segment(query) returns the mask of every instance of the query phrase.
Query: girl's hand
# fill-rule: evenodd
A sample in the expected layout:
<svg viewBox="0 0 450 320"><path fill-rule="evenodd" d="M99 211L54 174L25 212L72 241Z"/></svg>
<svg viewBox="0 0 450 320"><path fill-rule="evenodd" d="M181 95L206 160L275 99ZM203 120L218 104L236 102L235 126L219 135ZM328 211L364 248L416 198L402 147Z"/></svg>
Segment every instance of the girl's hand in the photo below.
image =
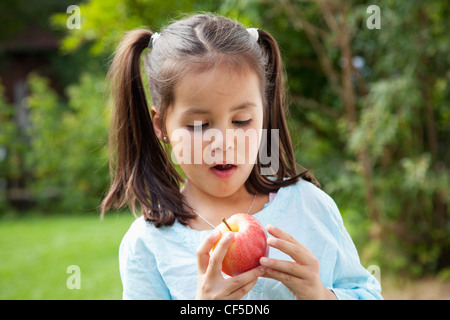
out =
<svg viewBox="0 0 450 320"><path fill-rule="evenodd" d="M221 235L220 231L216 230L211 234L207 236L197 249L198 279L198 284L197 288L196 299L206 300L207 299L241 299L244 295L248 293L255 284L259 276L264 275L265 268L260 266L239 275L233 277L225 278L222 275L222 262L230 244L234 236L232 232L226 233L219 242L214 251L210 253L211 248Z"/></svg>
<svg viewBox="0 0 450 320"><path fill-rule="evenodd" d="M273 226L268 225L267 230L274 238L267 238L268 245L281 251L289 255L294 261L286 261L263 257L260 260L261 265L266 267L266 271L264 277L271 278L280 281L287 287L297 300L302 299L336 299L336 296L329 290L323 286L320 276L319 262L314 256L311 251L300 243L287 233Z"/></svg>

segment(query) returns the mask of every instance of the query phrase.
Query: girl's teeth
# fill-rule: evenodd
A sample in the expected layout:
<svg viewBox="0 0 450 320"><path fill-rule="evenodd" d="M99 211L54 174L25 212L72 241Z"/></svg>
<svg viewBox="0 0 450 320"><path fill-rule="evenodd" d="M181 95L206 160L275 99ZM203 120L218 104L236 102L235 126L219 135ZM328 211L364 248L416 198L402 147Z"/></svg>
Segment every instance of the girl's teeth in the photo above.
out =
<svg viewBox="0 0 450 320"><path fill-rule="evenodd" d="M221 170L227 170L231 168L233 166L231 165L219 165L215 166L216 169Z"/></svg>

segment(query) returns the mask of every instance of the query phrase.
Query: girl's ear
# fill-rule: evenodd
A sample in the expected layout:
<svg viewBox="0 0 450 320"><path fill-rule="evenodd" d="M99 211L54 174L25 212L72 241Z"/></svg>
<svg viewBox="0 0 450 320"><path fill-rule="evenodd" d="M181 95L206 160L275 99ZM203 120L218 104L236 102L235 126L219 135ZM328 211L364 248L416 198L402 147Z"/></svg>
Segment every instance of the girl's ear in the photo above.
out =
<svg viewBox="0 0 450 320"><path fill-rule="evenodd" d="M151 116L154 130L156 135L160 141L163 141L163 136L164 138L160 121L160 113L157 107L156 106L152 106L151 109Z"/></svg>

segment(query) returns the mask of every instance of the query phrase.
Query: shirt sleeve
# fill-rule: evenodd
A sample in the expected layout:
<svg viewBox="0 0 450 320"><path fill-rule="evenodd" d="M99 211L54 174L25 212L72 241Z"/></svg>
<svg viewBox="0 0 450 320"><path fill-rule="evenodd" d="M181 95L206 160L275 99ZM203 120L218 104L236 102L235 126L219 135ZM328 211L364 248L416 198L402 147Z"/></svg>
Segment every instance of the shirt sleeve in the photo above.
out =
<svg viewBox="0 0 450 320"><path fill-rule="evenodd" d="M381 295L381 286L374 276L362 266L355 246L350 236L344 226L341 215L334 201L329 197L329 205L331 217L334 222L335 229L333 233L338 245L337 259L334 271L334 275L333 287L328 289L332 290L338 299L346 300L355 299L366 300L383 299Z"/></svg>
<svg viewBox="0 0 450 320"><path fill-rule="evenodd" d="M157 268L156 260L154 255L141 238L135 234L135 230L131 228L124 237L119 248L119 260L120 272L123 288L123 300L171 300L169 291Z"/></svg>

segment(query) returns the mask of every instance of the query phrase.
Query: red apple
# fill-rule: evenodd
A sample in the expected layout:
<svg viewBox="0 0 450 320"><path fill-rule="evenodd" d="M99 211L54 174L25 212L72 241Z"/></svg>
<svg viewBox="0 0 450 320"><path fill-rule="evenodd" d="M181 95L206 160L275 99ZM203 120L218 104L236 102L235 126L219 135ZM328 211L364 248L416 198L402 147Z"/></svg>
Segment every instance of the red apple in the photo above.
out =
<svg viewBox="0 0 450 320"><path fill-rule="evenodd" d="M215 229L219 229L222 234L222 236L228 232L234 232L234 238L223 260L222 267L222 271L229 276L235 276L249 270L259 266L259 259L264 256L268 255L267 235L265 229L259 221L251 215L240 213L232 215L228 220L223 219L223 222ZM213 245L213 251L220 239Z"/></svg>

